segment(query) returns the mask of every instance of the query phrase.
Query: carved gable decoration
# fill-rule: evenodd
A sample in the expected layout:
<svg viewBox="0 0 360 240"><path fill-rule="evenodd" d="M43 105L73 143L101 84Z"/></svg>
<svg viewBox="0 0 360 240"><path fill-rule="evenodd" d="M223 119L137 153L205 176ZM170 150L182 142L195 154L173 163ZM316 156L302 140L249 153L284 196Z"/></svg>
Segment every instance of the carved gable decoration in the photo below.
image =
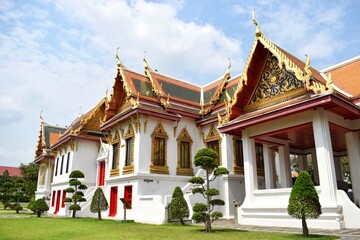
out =
<svg viewBox="0 0 360 240"><path fill-rule="evenodd" d="M116 130L115 133L114 138L113 136L112 142L113 144L119 142L120 140L119 132Z"/></svg>
<svg viewBox="0 0 360 240"><path fill-rule="evenodd" d="M178 139L177 137L177 141L187 141L191 143L193 142L192 139L189 134L187 130L185 129L187 128L183 128L183 129L180 133Z"/></svg>
<svg viewBox="0 0 360 240"><path fill-rule="evenodd" d="M274 55L270 54L267 59L265 66L257 86L248 104L245 108L245 111L249 111L258 109L272 105L277 103L282 102L301 95L307 92L305 87L305 83L297 79L295 75L285 69L285 67L281 68L279 67L277 58Z"/></svg>
<svg viewBox="0 0 360 240"><path fill-rule="evenodd" d="M159 123L154 130L151 136L154 137L159 136L166 137L164 138L168 139L168 136L163 127L161 123Z"/></svg>
<svg viewBox="0 0 360 240"><path fill-rule="evenodd" d="M211 126L211 127L207 136L205 140L206 142L215 140L219 140L220 138L220 136L218 132L214 126Z"/></svg>
<svg viewBox="0 0 360 240"><path fill-rule="evenodd" d="M100 127L101 124L100 119L103 119L104 115L104 113L103 109L99 109L96 113L92 115L88 121L85 126L86 129L92 130L99 131Z"/></svg>
<svg viewBox="0 0 360 240"><path fill-rule="evenodd" d="M134 136L134 130L131 124L129 124L128 129L124 137L125 139L130 137Z"/></svg>

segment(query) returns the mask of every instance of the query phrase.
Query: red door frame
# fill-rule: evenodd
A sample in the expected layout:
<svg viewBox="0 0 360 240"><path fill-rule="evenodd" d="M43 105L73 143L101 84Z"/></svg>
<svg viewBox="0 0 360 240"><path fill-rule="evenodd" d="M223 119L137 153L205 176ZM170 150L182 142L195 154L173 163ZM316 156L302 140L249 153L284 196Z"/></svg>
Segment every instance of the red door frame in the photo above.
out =
<svg viewBox="0 0 360 240"><path fill-rule="evenodd" d="M130 210L132 207L132 185L127 185L129 186L125 186L124 189L124 198L128 203L130 206ZM125 209L125 204L124 207Z"/></svg>
<svg viewBox="0 0 360 240"><path fill-rule="evenodd" d="M117 186L115 187L111 187L110 196L110 203L109 216L113 217L116 216L117 210L118 187Z"/></svg>
<svg viewBox="0 0 360 240"><path fill-rule="evenodd" d="M56 199L56 205L54 214L57 214L59 210L60 206L60 202L61 190L58 190L56 196L57 194Z"/></svg>
<svg viewBox="0 0 360 240"><path fill-rule="evenodd" d="M65 204L66 192L64 189L62 192L62 203L61 207L64 208L65 206Z"/></svg>
<svg viewBox="0 0 360 240"><path fill-rule="evenodd" d="M99 165L99 186L104 186L105 172L105 161L101 161Z"/></svg>

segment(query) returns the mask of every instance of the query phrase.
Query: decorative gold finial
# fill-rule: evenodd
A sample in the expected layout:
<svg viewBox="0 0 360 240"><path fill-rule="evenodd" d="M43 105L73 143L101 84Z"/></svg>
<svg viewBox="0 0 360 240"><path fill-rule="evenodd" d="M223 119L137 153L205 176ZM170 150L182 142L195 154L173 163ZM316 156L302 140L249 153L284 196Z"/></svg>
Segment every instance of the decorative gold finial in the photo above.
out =
<svg viewBox="0 0 360 240"><path fill-rule="evenodd" d="M257 37L261 35L261 31L259 26L255 18L255 9L253 9L252 14L252 20L253 22L256 27L256 35Z"/></svg>
<svg viewBox="0 0 360 240"><path fill-rule="evenodd" d="M42 125L44 122L42 115L42 111L43 112L41 109L40 114L40 121Z"/></svg>
<svg viewBox="0 0 360 240"><path fill-rule="evenodd" d="M79 106L79 112L78 117L79 119L82 115L81 110L81 106Z"/></svg>
<svg viewBox="0 0 360 240"><path fill-rule="evenodd" d="M119 68L121 65L121 61L118 55L119 46L116 51L116 56L115 56L118 61L117 65L118 65Z"/></svg>
<svg viewBox="0 0 360 240"><path fill-rule="evenodd" d="M231 64L231 60L232 59L228 58L228 68L226 72L226 74L230 74L230 69L232 65Z"/></svg>
<svg viewBox="0 0 360 240"><path fill-rule="evenodd" d="M306 63L304 68L305 72L305 74L308 74L310 72L311 74L310 67L311 67L310 64L310 55L309 57L306 53L305 55L307 58Z"/></svg>
<svg viewBox="0 0 360 240"><path fill-rule="evenodd" d="M144 58L143 59L145 70L149 70L150 69L145 56L146 55L146 51L144 51Z"/></svg>
<svg viewBox="0 0 360 240"><path fill-rule="evenodd" d="M109 97L108 96L108 85L107 87L105 95L105 98Z"/></svg>

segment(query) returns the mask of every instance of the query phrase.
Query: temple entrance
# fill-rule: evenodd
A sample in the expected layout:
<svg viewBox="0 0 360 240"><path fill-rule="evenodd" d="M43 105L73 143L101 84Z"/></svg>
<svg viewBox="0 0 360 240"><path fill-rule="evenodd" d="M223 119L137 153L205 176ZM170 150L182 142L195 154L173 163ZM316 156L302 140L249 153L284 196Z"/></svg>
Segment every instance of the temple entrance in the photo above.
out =
<svg viewBox="0 0 360 240"><path fill-rule="evenodd" d="M105 178L105 161L101 161L103 162L100 162L99 167L99 181L98 179L99 186L104 186Z"/></svg>
<svg viewBox="0 0 360 240"><path fill-rule="evenodd" d="M116 216L117 210L118 193L118 187L111 187L110 198L110 203L109 216L112 217Z"/></svg>
<svg viewBox="0 0 360 240"><path fill-rule="evenodd" d="M61 190L58 190L56 196L56 201L55 205L56 203L55 210L54 214L57 214L59 210L60 206L60 200L61 194Z"/></svg>

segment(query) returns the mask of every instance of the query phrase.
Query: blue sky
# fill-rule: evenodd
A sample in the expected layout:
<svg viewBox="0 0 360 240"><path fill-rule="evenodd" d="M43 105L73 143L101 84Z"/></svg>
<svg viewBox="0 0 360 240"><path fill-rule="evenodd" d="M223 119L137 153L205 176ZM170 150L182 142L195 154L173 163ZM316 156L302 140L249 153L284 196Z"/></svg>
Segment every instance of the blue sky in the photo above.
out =
<svg viewBox="0 0 360 240"><path fill-rule="evenodd" d="M150 67L168 75L201 85L211 82L221 76L226 70L228 56L232 61L231 75L235 76L241 73L253 42L255 29L252 23L251 14L252 9L256 8L256 18L264 34L275 43L301 59L305 59L304 54L311 55L311 65L320 70L354 57L360 55L360 16L360 1L354 0L303 1L297 0L202 0L154 1L134 0L130 1L100 0L49 0L15 1L2 0L0 6L0 128L2 134L0 138L0 165L16 166L33 161L40 123L39 115L42 110L45 122L68 126L80 112L84 113L96 104L105 95L106 89L112 86L116 71L115 51L119 46L119 56L126 67L142 73L144 51Z"/></svg>

